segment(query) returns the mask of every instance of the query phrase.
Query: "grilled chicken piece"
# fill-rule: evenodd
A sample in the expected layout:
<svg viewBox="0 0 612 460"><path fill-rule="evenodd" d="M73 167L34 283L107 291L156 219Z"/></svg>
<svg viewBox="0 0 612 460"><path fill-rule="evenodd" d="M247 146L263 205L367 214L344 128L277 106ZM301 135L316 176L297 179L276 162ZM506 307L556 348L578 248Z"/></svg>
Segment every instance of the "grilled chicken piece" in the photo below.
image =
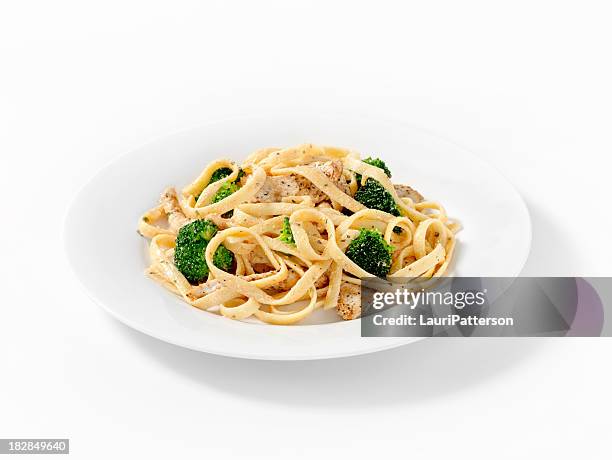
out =
<svg viewBox="0 0 612 460"><path fill-rule="evenodd" d="M163 207L164 211L167 215L168 223L170 227L174 232L178 232L179 229L191 221L191 219L187 218L182 211L179 205L176 190L172 187L168 187L162 194L160 198L160 203Z"/></svg>
<svg viewBox="0 0 612 460"><path fill-rule="evenodd" d="M330 178L341 191L348 195L351 195L349 187L343 174L343 163L338 160L332 160L334 161L312 163L312 166L316 167L322 170L323 173Z"/></svg>
<svg viewBox="0 0 612 460"><path fill-rule="evenodd" d="M333 182L339 187L343 168L342 162L338 161L329 161L325 162L314 162L308 165L320 170L322 172ZM317 204L328 199L328 196L314 185L307 179L301 176L295 176L299 186L298 196L308 195L312 198L314 203Z"/></svg>
<svg viewBox="0 0 612 460"><path fill-rule="evenodd" d="M329 279L328 272L326 272L317 279L314 284L315 288L318 289L322 288L328 285L329 283Z"/></svg>
<svg viewBox="0 0 612 460"><path fill-rule="evenodd" d="M361 314L361 286L344 281L342 281L336 310L340 317L345 320L350 320L358 318Z"/></svg>
<svg viewBox="0 0 612 460"><path fill-rule="evenodd" d="M338 160L331 160L333 161L321 162L314 162L308 165L320 170L332 181L337 182L340 178L342 176L343 166L342 162Z"/></svg>
<svg viewBox="0 0 612 460"><path fill-rule="evenodd" d="M297 273L291 270L288 274L286 279L278 283L263 289L265 292L272 295L278 293L290 290L297 282L300 279Z"/></svg>
<svg viewBox="0 0 612 460"><path fill-rule="evenodd" d="M395 184L394 186L395 190L399 197L407 197L411 198L414 203L418 203L424 201L424 197L418 192L409 186L401 184Z"/></svg>
<svg viewBox="0 0 612 460"><path fill-rule="evenodd" d="M255 203L281 202L282 197L291 196L298 196L300 187L294 174L289 176L268 176L262 186L251 201Z"/></svg>
<svg viewBox="0 0 612 460"><path fill-rule="evenodd" d="M262 187L254 197L252 202L280 202L283 197L294 196L310 196L315 204L319 203L328 199L327 195L316 187L307 179L302 176L296 174L292 174L288 176L268 176ZM308 165L320 170L342 190L345 191L346 185L342 179L342 174L343 166L341 161L328 161L326 162L315 162Z"/></svg>

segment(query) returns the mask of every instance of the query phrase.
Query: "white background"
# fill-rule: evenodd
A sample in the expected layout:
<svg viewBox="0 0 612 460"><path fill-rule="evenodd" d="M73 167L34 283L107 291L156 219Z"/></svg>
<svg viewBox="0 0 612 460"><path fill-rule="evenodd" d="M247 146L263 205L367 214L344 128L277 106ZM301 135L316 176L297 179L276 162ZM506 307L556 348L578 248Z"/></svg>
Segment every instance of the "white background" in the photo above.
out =
<svg viewBox="0 0 612 460"><path fill-rule="evenodd" d="M431 340L388 352L333 361L284 363L227 359L179 349L131 331L106 315L86 297L68 270L62 247L63 220L68 204L83 183L112 158L156 137L223 117L300 108L338 110L405 120L456 141L494 164L516 185L528 204L534 225L533 250L524 273L532 275L610 275L610 171L612 111L610 2L573 1L268 2L255 2L105 1L3 2L0 10L0 175L2 222L0 353L0 437L70 437L73 458L109 458L117 452L145 458L276 458L372 456L434 458L462 455L472 458L610 458L609 423L612 381L609 339Z"/></svg>

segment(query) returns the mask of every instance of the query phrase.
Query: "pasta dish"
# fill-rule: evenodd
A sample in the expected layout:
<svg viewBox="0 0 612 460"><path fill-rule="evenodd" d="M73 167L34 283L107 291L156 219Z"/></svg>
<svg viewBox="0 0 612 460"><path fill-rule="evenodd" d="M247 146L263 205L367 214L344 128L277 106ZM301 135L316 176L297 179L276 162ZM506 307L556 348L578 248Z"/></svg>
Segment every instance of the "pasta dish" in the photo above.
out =
<svg viewBox="0 0 612 460"><path fill-rule="evenodd" d="M146 272L151 278L195 307L240 320L253 317L270 324L291 324L301 321L317 309L334 309L343 320L357 319L361 313L361 279L369 277L404 277L428 279L444 275L453 257L459 223L448 218L441 204L426 199L410 186L391 183L391 172L383 160L375 158L361 159L357 152L342 148L306 144L288 148L265 148L255 151L240 164L227 159L219 159L207 165L194 181L180 190L171 187L163 191L159 203L142 216L138 224L139 233L149 240L150 265Z"/></svg>

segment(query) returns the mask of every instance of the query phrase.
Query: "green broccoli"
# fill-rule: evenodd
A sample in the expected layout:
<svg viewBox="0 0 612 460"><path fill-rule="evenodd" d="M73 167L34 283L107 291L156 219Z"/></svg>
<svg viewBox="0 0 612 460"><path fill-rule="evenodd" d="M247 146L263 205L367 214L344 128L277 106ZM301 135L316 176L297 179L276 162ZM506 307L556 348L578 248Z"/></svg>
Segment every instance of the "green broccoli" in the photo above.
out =
<svg viewBox="0 0 612 460"><path fill-rule="evenodd" d="M176 240L176 244L174 258L174 262L179 271L192 283L198 283L202 281L207 277L209 270L205 260L204 253L207 244L217 231L217 227L211 221L205 220L197 220L183 226L179 231Z"/></svg>
<svg viewBox="0 0 612 460"><path fill-rule="evenodd" d="M214 265L222 270L227 272L231 270L234 260L234 254L224 246L220 245L215 252L213 256L213 261Z"/></svg>
<svg viewBox="0 0 612 460"><path fill-rule="evenodd" d="M281 241L289 245L295 246L295 242L288 217L284 217L283 224L279 237Z"/></svg>
<svg viewBox="0 0 612 460"><path fill-rule="evenodd" d="M235 181L231 182L225 182L218 190L212 198L211 203L216 203L229 196L239 189L241 187L238 183L245 173L241 168ZM211 178L211 183L229 176L232 172L230 168L218 168L213 174ZM234 210L230 210L221 216L227 218L232 217ZM196 202L199 198L199 194L196 198Z"/></svg>
<svg viewBox="0 0 612 460"><path fill-rule="evenodd" d="M229 196L238 190L240 186L238 183L245 173L242 169L240 169L236 179L233 181L224 183L213 197L210 203L215 203ZM226 177L231 173L231 169L227 168L221 168L216 170L211 179L211 182L214 178L216 173L220 171L230 171L226 174L223 172L221 178ZM228 211L228 216L229 214L230 218L234 211Z"/></svg>
<svg viewBox="0 0 612 460"><path fill-rule="evenodd" d="M226 198L238 190L240 187L237 183L233 182L225 182L219 189L216 194L212 197L211 204L216 203ZM233 210L230 210L223 214L222 213L222 217L227 218L231 218L233 215Z"/></svg>
<svg viewBox="0 0 612 460"><path fill-rule="evenodd" d="M368 164L379 168L383 170L388 177L390 178L392 175L389 169L386 165L384 161L378 158L373 158L369 157L365 159L362 161Z"/></svg>
<svg viewBox="0 0 612 460"><path fill-rule="evenodd" d="M213 197L210 203L216 203L226 198L238 190L241 187L235 183L231 182L226 182L221 186L217 192Z"/></svg>
<svg viewBox="0 0 612 460"><path fill-rule="evenodd" d="M206 242L213 238L217 231L217 227L212 221L206 220L197 220L187 224L180 228L176 240L177 245L206 241Z"/></svg>
<svg viewBox="0 0 612 460"><path fill-rule="evenodd" d="M214 171L211 177L210 182L211 183L215 182L228 176L232 173L232 169L230 168L224 167L218 169Z"/></svg>
<svg viewBox="0 0 612 460"><path fill-rule="evenodd" d="M209 183L213 183L219 180L229 176L232 172L231 168L223 167L225 168L220 168L214 171L209 182ZM238 183L245 174L245 172L240 168L237 177L233 183ZM195 198L197 202L200 195L199 193ZM221 198L217 199L218 202Z"/></svg>
<svg viewBox="0 0 612 460"><path fill-rule="evenodd" d="M224 167L218 169L214 171L212 175L209 183L212 183L229 176L232 172L231 168ZM240 168L237 177L234 182L239 182L241 178L245 175L245 172L241 169Z"/></svg>
<svg viewBox="0 0 612 460"><path fill-rule="evenodd" d="M208 220L197 220L183 226L179 231L176 240L176 244L174 258L174 262L177 268L186 278L191 283L196 284L205 280L209 273L209 269L205 259L205 252L207 244L217 232L217 228L215 224ZM233 260L233 254L223 246L219 246L215 252L213 259L215 265L224 270L231 267Z"/></svg>
<svg viewBox="0 0 612 460"><path fill-rule="evenodd" d="M360 186L354 197L356 201L360 202L368 208L375 209L386 212L395 216L400 216L400 212L397 205L392 196L379 182L373 179L369 178L364 185Z"/></svg>
<svg viewBox="0 0 612 460"><path fill-rule="evenodd" d="M373 158L369 157L361 161L368 164L379 168L382 169L389 178L391 177L391 173L384 161L378 158ZM362 179L362 175L357 173L356 176L357 183L360 184Z"/></svg>
<svg viewBox="0 0 612 460"><path fill-rule="evenodd" d="M375 229L371 229L361 228L358 236L351 241L346 251L346 256L367 272L379 277L384 277L388 274L391 267L393 247L384 240L382 233Z"/></svg>

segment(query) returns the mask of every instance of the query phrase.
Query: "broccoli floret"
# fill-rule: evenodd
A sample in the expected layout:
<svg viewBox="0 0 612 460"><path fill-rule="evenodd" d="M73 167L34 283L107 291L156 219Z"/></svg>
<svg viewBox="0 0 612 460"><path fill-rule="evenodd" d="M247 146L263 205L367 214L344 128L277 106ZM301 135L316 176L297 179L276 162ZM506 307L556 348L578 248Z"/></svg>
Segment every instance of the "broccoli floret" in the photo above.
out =
<svg viewBox="0 0 612 460"><path fill-rule="evenodd" d="M231 168L224 167L216 170L213 173L210 180L210 183L212 183L229 176L232 172ZM234 182L238 182L245 174L245 172L241 169L240 168L237 177Z"/></svg>
<svg viewBox="0 0 612 460"><path fill-rule="evenodd" d="M384 161L378 158L373 158L369 157L365 159L362 161L368 164L379 168L382 169L389 178L392 176L390 171L388 167L386 165Z"/></svg>
<svg viewBox="0 0 612 460"><path fill-rule="evenodd" d="M389 213L395 216L401 216L398 207L391 194L376 180L369 178L357 191L354 197L356 201L360 202L368 208L375 209Z"/></svg>
<svg viewBox="0 0 612 460"><path fill-rule="evenodd" d="M179 271L184 275L189 282L194 283L202 282L208 275L209 270L205 260L204 252L207 245L217 231L216 225L212 222L208 220L197 220L183 226L179 231L176 240L176 244L174 256L174 262Z"/></svg>
<svg viewBox="0 0 612 460"><path fill-rule="evenodd" d="M229 196L240 188L239 181L245 174L241 168L235 181L224 183L213 197L210 204L215 203ZM220 168L214 172L211 178L211 183L228 176L231 172L231 168ZM222 215L222 217L229 218L233 216L233 210L230 210ZM199 199L199 194L195 197L196 201Z"/></svg>
<svg viewBox="0 0 612 460"><path fill-rule="evenodd" d="M177 246L180 245L205 241L209 241L217 233L217 227L212 221L200 219L189 223L180 228L176 240Z"/></svg>
<svg viewBox="0 0 612 460"><path fill-rule="evenodd" d="M208 275L209 270L204 257L204 252L206 246L204 242L198 242L185 245L177 245L175 249L174 262L177 268L191 284L197 284L205 280Z"/></svg>
<svg viewBox="0 0 612 460"><path fill-rule="evenodd" d="M346 256L367 272L380 277L384 277L388 274L391 267L393 247L384 240L382 235L378 230L361 228L359 234L349 245L346 251Z"/></svg>
<svg viewBox="0 0 612 460"><path fill-rule="evenodd" d="M218 169L214 171L211 177L210 182L211 183L215 182L228 176L232 173L232 169L230 168L224 167Z"/></svg>
<svg viewBox="0 0 612 460"><path fill-rule="evenodd" d="M174 262L179 271L184 275L189 282L196 284L205 280L209 273L209 269L205 259L205 252L207 244L217 232L217 228L215 224L208 220L196 220L182 227L179 231L176 240L176 244L174 258ZM233 253L222 245L218 247L213 256L213 261L215 265L225 271L229 271L233 265L234 257Z"/></svg>
<svg viewBox="0 0 612 460"><path fill-rule="evenodd" d="M220 168L214 171L209 182L212 183L229 176L232 173L232 169L224 167L225 168ZM234 183L238 183L245 173L242 169L239 169L238 175L234 182ZM197 202L200 195L199 193L195 198Z"/></svg>
<svg viewBox="0 0 612 460"><path fill-rule="evenodd" d="M289 219L288 217L284 217L283 224L279 237L280 240L285 243L294 246L296 245L294 238L290 225Z"/></svg>
<svg viewBox="0 0 612 460"><path fill-rule="evenodd" d="M231 270L234 260L234 254L224 246L220 245L216 250L213 256L213 262L215 266L227 272Z"/></svg>
<svg viewBox="0 0 612 460"><path fill-rule="evenodd" d="M238 190L240 186L234 182L225 182L219 189L216 194L212 197L211 203L216 203L229 196ZM233 215L233 210L230 210L223 214L222 213L222 217L227 218L231 218Z"/></svg>
<svg viewBox="0 0 612 460"><path fill-rule="evenodd" d="M209 242L217 232L217 228L215 224L208 220L196 220L182 227L179 231L176 240L176 244L174 258L174 262L179 271L184 275L189 282L196 284L205 280L209 272L209 268L205 259L205 253L206 247ZM234 257L233 253L222 245L218 247L213 256L213 262L216 266L225 271L229 271L233 265Z"/></svg>
<svg viewBox="0 0 612 460"><path fill-rule="evenodd" d="M377 158L373 158L369 157L361 161L363 161L368 164L379 168L382 169L389 178L391 177L391 173L390 171L383 160ZM356 174L356 179L359 184L360 184L362 179L362 175L360 174Z"/></svg>
<svg viewBox="0 0 612 460"><path fill-rule="evenodd" d="M226 182L221 186L217 192L213 197L211 203L216 203L229 196L235 192L240 188L236 183L230 182Z"/></svg>

